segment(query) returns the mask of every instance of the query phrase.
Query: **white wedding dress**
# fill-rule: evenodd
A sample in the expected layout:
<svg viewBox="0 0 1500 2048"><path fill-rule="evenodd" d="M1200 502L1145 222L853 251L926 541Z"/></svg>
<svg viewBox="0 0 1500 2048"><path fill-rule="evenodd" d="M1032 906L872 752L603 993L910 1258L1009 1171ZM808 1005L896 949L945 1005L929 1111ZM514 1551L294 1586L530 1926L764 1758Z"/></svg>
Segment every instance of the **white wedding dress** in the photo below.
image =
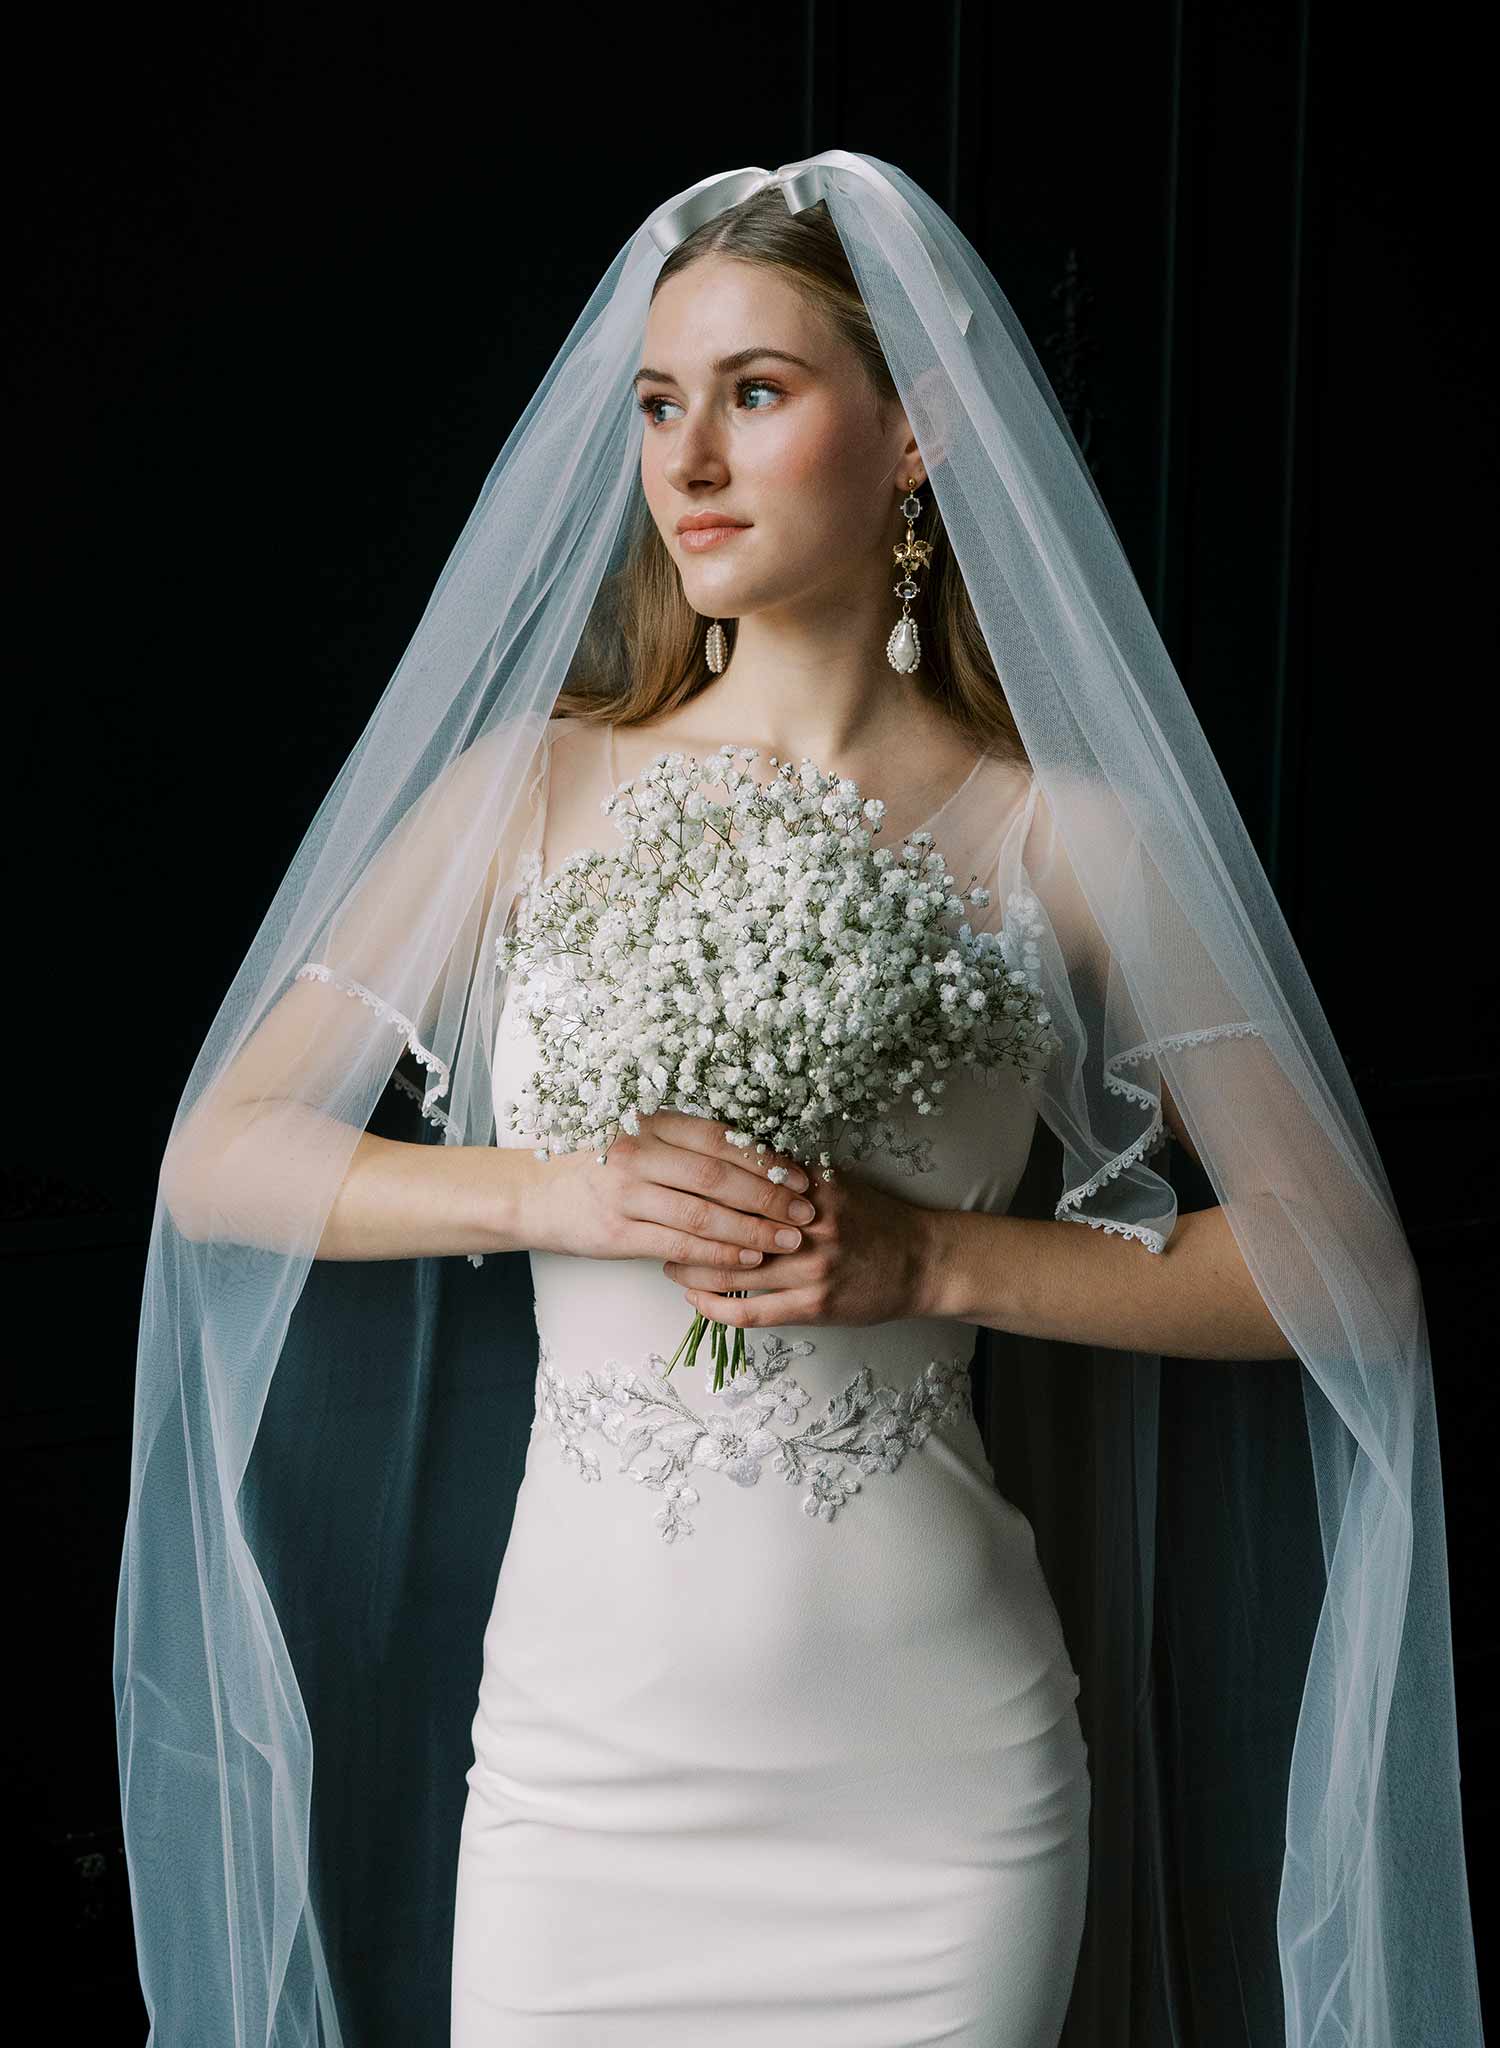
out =
<svg viewBox="0 0 1500 2048"><path fill-rule="evenodd" d="M661 1376L693 1313L657 1260L608 1261L532 1252L539 1359L535 1424L485 1641L457 1874L451 2048L1055 2048L1069 2001L1085 1911L1091 1787L1073 1669L1027 1518L998 1492L968 1400L975 1325L921 1317L862 1328L794 1325L746 1332L752 1370L714 1394L706 1337L696 1365ZM1035 1099L1009 1069L998 1081L951 1069L940 1120L896 1109L849 1172L922 1205L1005 1211L1029 1155ZM969 922L999 924L1029 809L1022 771L985 761L929 824L962 888L973 871L994 899ZM557 744L594 749L571 822L551 818L532 879L581 845L614 840L597 807L614 784L608 730L551 722ZM512 985L500 1018L494 1076L500 1144L522 1145L498 1109L526 1083L533 1043Z"/></svg>

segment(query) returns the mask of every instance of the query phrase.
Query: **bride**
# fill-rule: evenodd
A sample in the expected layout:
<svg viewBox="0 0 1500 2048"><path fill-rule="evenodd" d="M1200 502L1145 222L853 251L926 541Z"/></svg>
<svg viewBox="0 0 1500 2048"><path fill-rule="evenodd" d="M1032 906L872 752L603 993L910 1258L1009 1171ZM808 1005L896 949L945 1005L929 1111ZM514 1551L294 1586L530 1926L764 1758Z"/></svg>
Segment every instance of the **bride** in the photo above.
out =
<svg viewBox="0 0 1500 2048"><path fill-rule="evenodd" d="M1203 2039L1296 2044L1481 2039L1461 1841L1436 1430L1421 1295L1382 1172L1312 988L1045 377L992 276L940 208L896 167L839 151L702 180L653 213L612 264L495 466L404 661L293 865L190 1079L166 1158L147 1281L116 1670L127 1844L153 2042L284 2038L542 2048L645 2042L1175 2044L1188 2003ZM546 1049L518 976L492 972L498 938L527 934L571 855L616 850L625 790L710 760L765 784L806 762L886 805L875 846L942 856L971 930L999 935L1059 1034L1046 1072L950 1067L936 1118L900 1100L825 1174L811 1155L753 1150L681 1092L595 1152L548 1152L517 1113ZM1181 1483L1162 1433L1161 1358L1219 1361L1232 1440L1190 1572L1157 1552L1156 1527ZM743 1376L663 1369L695 1313L747 1336ZM1208 1178L1215 1203L1177 1212L1174 1146ZM1217 1674L1158 1693L1162 1639Z"/></svg>

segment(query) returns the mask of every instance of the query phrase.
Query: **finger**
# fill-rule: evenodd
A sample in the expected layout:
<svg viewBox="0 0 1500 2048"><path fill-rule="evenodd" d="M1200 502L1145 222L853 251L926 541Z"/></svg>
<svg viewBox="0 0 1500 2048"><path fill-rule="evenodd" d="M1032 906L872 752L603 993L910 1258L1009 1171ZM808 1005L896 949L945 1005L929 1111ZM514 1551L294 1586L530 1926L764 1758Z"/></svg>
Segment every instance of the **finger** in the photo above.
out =
<svg viewBox="0 0 1500 2048"><path fill-rule="evenodd" d="M701 1288L684 1289L685 1300L694 1311L707 1319L735 1327L752 1327L754 1319L748 1312L754 1304L752 1298L729 1294ZM774 1319L778 1321L785 1319L779 1309Z"/></svg>
<svg viewBox="0 0 1500 2048"><path fill-rule="evenodd" d="M680 1286L696 1286L713 1293L727 1293L743 1288L752 1277L758 1283L763 1283L765 1266L697 1262L691 1263L664 1261L662 1269L665 1276ZM760 1254L750 1254L751 1259L758 1259Z"/></svg>
<svg viewBox="0 0 1500 2048"><path fill-rule="evenodd" d="M725 1217L735 1219L736 1228L723 1234L723 1241L733 1246L746 1245L766 1251L795 1249L802 1228L813 1221L817 1211L810 1197L771 1182L728 1160L660 1141L652 1145L640 1162L641 1189L662 1188L689 1206L664 1213L658 1205L649 1207L648 1220L676 1222L698 1235L718 1237ZM790 1227L799 1235L786 1243L777 1238L778 1227ZM743 1227L758 1218L755 1228Z"/></svg>
<svg viewBox="0 0 1500 2048"><path fill-rule="evenodd" d="M752 1277L758 1285L764 1285L768 1269L759 1253L741 1251L737 1256L739 1263L722 1251L712 1262L663 1261L663 1275L679 1286L697 1286L712 1292L727 1292L743 1288Z"/></svg>
<svg viewBox="0 0 1500 2048"><path fill-rule="evenodd" d="M741 1146L731 1143L727 1135L730 1126L725 1121L662 1108L643 1121L655 1136L674 1146L737 1165L763 1179L773 1168L783 1168L790 1177L785 1184L803 1192L811 1179L806 1169L790 1154L754 1145Z"/></svg>
<svg viewBox="0 0 1500 2048"><path fill-rule="evenodd" d="M698 1288L683 1290L688 1305L707 1319L739 1327L778 1326L816 1320L816 1298L809 1290L791 1294L775 1291L745 1296L725 1294Z"/></svg>
<svg viewBox="0 0 1500 2048"><path fill-rule="evenodd" d="M658 1225L675 1236L675 1242L663 1243L663 1255L678 1261L723 1265L727 1248L732 1254L743 1248L767 1253L796 1250L802 1241L802 1229L780 1214L785 1205L778 1202L768 1215L753 1215L692 1192L645 1177L626 1195L627 1214L641 1223ZM703 1161L704 1170L711 1174L718 1170Z"/></svg>
<svg viewBox="0 0 1500 2048"><path fill-rule="evenodd" d="M755 1290L784 1291L787 1287L807 1285L814 1273L803 1261L803 1255L783 1251L763 1260L758 1254L750 1254L748 1265L737 1264L735 1260L747 1258L743 1251L732 1261L722 1251L711 1263L664 1261L662 1269L665 1277L681 1287L697 1287L713 1292L733 1291L753 1283Z"/></svg>

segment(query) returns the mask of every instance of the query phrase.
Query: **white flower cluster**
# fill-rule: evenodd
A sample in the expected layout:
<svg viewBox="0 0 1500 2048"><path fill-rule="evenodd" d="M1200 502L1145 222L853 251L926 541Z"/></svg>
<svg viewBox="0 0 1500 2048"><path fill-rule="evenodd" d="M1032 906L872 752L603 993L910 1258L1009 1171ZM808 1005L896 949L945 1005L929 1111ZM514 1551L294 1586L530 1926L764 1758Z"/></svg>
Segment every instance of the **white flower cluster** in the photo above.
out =
<svg viewBox="0 0 1500 2048"><path fill-rule="evenodd" d="M734 765L756 752L725 745L708 764L667 752L600 806L627 842L623 853L577 852L534 891L521 930L496 941L499 970L527 972L520 999L536 1030L542 1063L519 1098L504 1105L513 1134L542 1138L536 1157L593 1148L603 1160L617 1132L638 1133L641 1118L667 1107L724 1121L734 1144L777 1150L832 1172L838 1140L908 1097L920 1115L942 1115L943 1072L956 1062L1039 1074L1060 1046L1041 998L1030 906L1010 898L1020 929L997 935L947 921L991 899L982 886L959 896L928 831L913 832L896 852L870 847L886 808L851 781L783 761L767 786Z"/></svg>

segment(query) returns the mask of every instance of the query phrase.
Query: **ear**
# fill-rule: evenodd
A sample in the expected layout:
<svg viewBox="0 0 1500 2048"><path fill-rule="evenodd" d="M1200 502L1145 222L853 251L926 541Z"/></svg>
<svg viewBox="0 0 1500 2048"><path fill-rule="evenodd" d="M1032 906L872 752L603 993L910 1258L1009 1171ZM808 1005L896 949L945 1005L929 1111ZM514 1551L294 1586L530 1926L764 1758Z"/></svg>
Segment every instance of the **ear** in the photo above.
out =
<svg viewBox="0 0 1500 2048"><path fill-rule="evenodd" d="M911 465L903 474L917 475L924 483L932 470L942 465L952 398L950 382L940 365L931 365L918 374L909 403L900 415L909 438L901 459L911 458Z"/></svg>

